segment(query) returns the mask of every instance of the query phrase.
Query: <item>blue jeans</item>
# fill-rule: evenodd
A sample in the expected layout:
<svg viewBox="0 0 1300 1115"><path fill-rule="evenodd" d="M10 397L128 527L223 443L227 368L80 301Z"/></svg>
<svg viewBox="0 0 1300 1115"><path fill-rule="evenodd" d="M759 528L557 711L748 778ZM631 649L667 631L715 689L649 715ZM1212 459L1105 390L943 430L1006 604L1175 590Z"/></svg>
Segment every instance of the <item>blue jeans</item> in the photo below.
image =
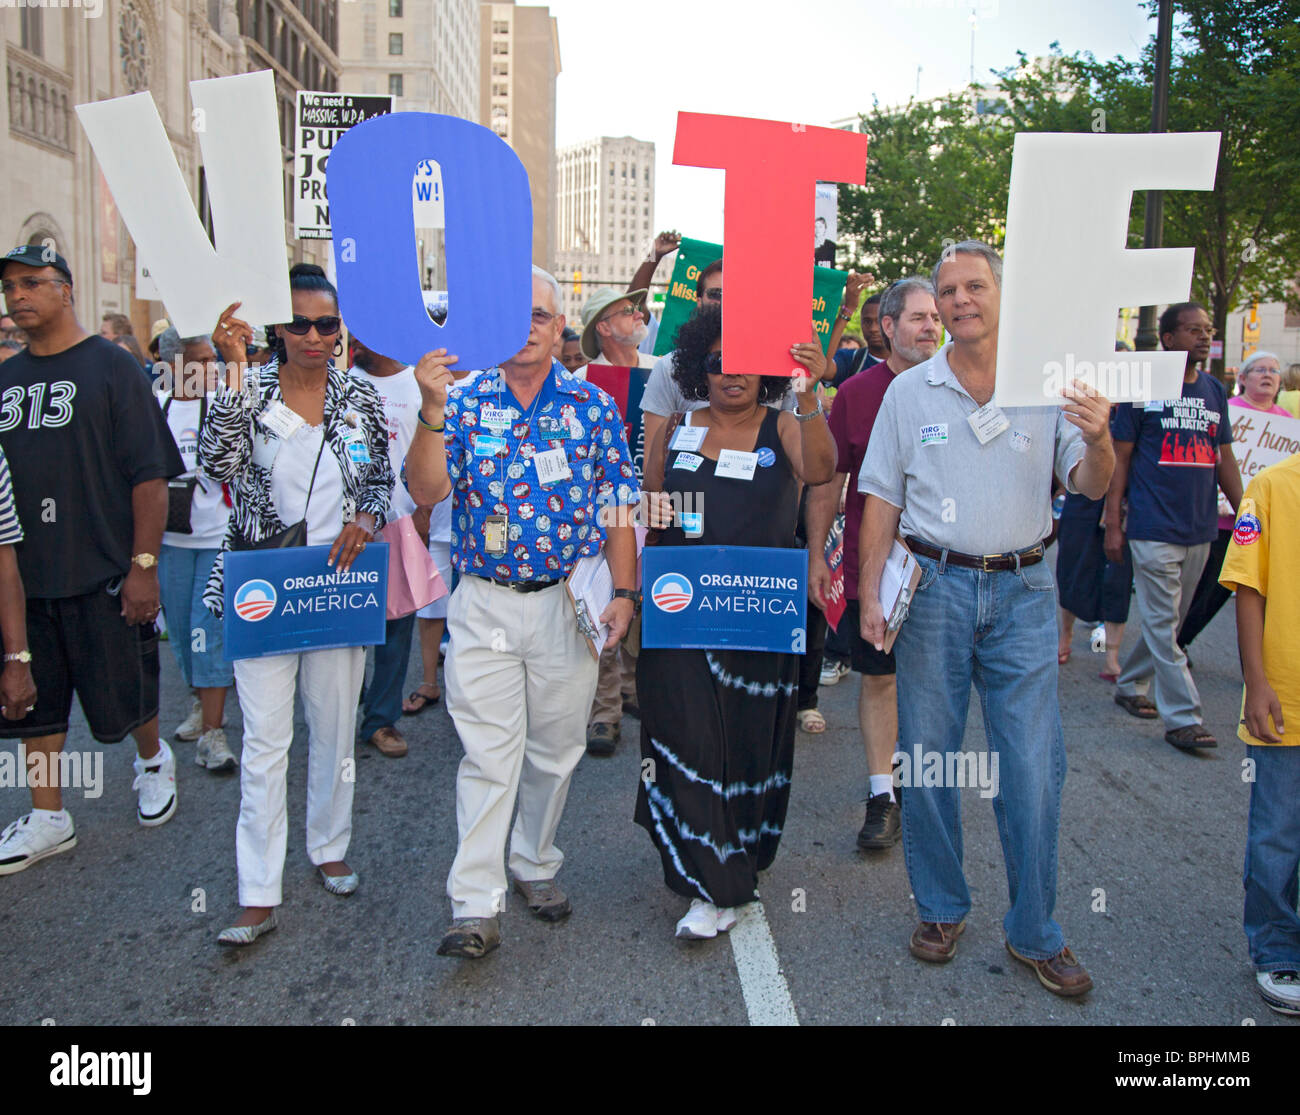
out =
<svg viewBox="0 0 1300 1115"><path fill-rule="evenodd" d="M218 549L191 549L163 544L159 558L160 601L167 622L169 641L186 684L193 688L225 688L233 684L233 666L224 658L223 624L213 616L203 603L202 596Z"/></svg>
<svg viewBox="0 0 1300 1115"><path fill-rule="evenodd" d="M1244 926L1252 961L1258 971L1300 970L1300 916L1297 912L1300 863L1300 759L1300 747L1248 745L1246 755L1255 762L1255 779L1251 787L1244 875Z"/></svg>
<svg viewBox="0 0 1300 1115"><path fill-rule="evenodd" d="M368 740L378 729L394 726L402 716L402 690L405 682L411 650L415 618L415 613L386 622L385 643L375 646L372 677L363 694L363 720L360 731L361 739Z"/></svg>
<svg viewBox="0 0 1300 1115"><path fill-rule="evenodd" d="M1056 899L1058 826L1066 762L1057 691L1056 603L1051 568L1043 561L1017 571L983 572L917 556L924 573L896 643L900 751L907 755L938 753L945 773L960 767L944 757L961 752L972 681L979 695L990 756L998 777L993 804L1004 855L1011 905L1003 923L1006 939L1023 957L1047 959L1064 948L1063 932L1052 916ZM921 921L956 924L967 915L972 903L964 874L959 786L946 776L938 786L924 786L914 763L912 780L905 791L902 824L906 862Z"/></svg>

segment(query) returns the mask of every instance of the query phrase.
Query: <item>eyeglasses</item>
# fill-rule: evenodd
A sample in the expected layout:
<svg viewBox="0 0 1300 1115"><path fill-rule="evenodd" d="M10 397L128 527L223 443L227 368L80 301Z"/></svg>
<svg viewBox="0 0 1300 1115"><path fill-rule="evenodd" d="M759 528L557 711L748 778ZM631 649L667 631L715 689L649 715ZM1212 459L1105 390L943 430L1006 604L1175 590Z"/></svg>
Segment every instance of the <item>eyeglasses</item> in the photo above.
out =
<svg viewBox="0 0 1300 1115"><path fill-rule="evenodd" d="M722 363L722 357L720 352L711 352L706 355L704 365L706 373L710 375L718 375L723 374Z"/></svg>
<svg viewBox="0 0 1300 1115"><path fill-rule="evenodd" d="M533 324L539 326L544 326L550 323L558 315L547 311L538 307L534 307L531 312L531 319Z"/></svg>
<svg viewBox="0 0 1300 1115"><path fill-rule="evenodd" d="M1216 331L1214 327L1192 326L1185 326L1182 328L1193 336L1212 338L1216 335Z"/></svg>
<svg viewBox="0 0 1300 1115"><path fill-rule="evenodd" d="M17 290L29 293L35 292L42 283L66 283L64 278L43 278L25 277L18 280L6 280L0 283L0 289L7 298Z"/></svg>
<svg viewBox="0 0 1300 1115"><path fill-rule="evenodd" d="M341 318L335 315L319 317L314 319L295 314L292 322L286 323L282 326L285 331L297 336L306 336L314 326L319 336L327 336L335 334L339 331L341 324Z"/></svg>
<svg viewBox="0 0 1300 1115"><path fill-rule="evenodd" d="M610 312L602 316L601 320L609 320L613 318L623 316L623 317L635 315L639 313L637 307L629 306L622 309Z"/></svg>
<svg viewBox="0 0 1300 1115"><path fill-rule="evenodd" d="M709 288L704 291L702 296L704 300L719 303L722 301L722 288L718 287L714 288Z"/></svg>

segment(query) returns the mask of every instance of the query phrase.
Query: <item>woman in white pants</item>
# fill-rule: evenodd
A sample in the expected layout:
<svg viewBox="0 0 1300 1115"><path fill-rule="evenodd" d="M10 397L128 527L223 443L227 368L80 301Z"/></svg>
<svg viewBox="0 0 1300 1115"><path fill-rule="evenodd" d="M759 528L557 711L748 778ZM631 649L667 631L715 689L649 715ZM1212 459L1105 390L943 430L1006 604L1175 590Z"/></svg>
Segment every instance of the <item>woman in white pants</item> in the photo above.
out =
<svg viewBox="0 0 1300 1115"><path fill-rule="evenodd" d="M233 316L238 303L225 310L212 336L228 367L240 369L213 402L199 445L206 474L231 486L233 508L223 550L254 547L305 521L306 545L332 545L329 562L344 573L385 521L392 482L387 425L381 400L372 386L335 368L330 359L341 329L336 292L320 268L300 263L290 271L294 320L278 328L274 359L254 376L240 374L251 327ZM345 859L350 841L356 711L364 673L364 647L345 647L235 661L237 689L244 720L240 813L236 839L241 916L217 938L222 945L247 945L277 926L287 839L286 777L293 727L295 684L300 685L309 732L307 816L307 851L326 889L337 896L354 893L360 880ZM223 607L224 551L216 560L204 599L216 615Z"/></svg>

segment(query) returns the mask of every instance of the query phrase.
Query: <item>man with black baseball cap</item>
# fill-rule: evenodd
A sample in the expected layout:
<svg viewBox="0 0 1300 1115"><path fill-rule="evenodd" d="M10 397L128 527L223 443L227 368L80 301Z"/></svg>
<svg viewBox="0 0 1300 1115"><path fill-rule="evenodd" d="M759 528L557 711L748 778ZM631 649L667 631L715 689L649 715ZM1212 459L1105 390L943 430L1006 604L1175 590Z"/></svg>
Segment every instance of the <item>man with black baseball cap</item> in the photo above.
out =
<svg viewBox="0 0 1300 1115"><path fill-rule="evenodd" d="M0 400L0 445L10 462L16 508L26 533L16 552L26 590L28 647L3 646L5 661L30 662L38 697L21 720L0 720L0 737L23 739L30 764L33 810L0 833L0 875L14 873L77 844L73 822L64 808L57 776L74 691L96 740L115 743L131 733L136 740L137 819L145 827L166 823L176 809L174 756L158 735L159 664L155 618L160 608L156 562L167 512L166 480L184 471L175 442L130 353L81 327L74 308L72 270L48 244L19 246L0 258L0 286L8 313L29 338L28 348L5 362L5 391Z"/></svg>

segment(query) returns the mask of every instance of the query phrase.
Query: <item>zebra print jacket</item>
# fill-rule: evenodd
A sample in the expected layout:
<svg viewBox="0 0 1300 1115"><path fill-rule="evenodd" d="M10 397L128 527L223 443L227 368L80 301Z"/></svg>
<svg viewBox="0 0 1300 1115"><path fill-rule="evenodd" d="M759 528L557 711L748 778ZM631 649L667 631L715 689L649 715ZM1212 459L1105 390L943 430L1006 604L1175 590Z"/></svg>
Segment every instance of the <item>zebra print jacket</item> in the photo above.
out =
<svg viewBox="0 0 1300 1115"><path fill-rule="evenodd" d="M204 591L204 604L218 618L222 617L224 600L224 555L236 533L256 542L287 528L277 515L272 497L271 470L252 461L255 418L274 401L283 401L275 360L247 376L239 392L223 386L211 403L199 439L198 456L205 475L230 485L232 508L227 533ZM363 511L374 515L376 532L386 524L393 479L388 452L389 434L382 399L371 385L329 364L324 409L329 448L340 464L344 482L343 525ZM357 426L365 431L370 460L367 464L354 464L347 448L346 434Z"/></svg>

